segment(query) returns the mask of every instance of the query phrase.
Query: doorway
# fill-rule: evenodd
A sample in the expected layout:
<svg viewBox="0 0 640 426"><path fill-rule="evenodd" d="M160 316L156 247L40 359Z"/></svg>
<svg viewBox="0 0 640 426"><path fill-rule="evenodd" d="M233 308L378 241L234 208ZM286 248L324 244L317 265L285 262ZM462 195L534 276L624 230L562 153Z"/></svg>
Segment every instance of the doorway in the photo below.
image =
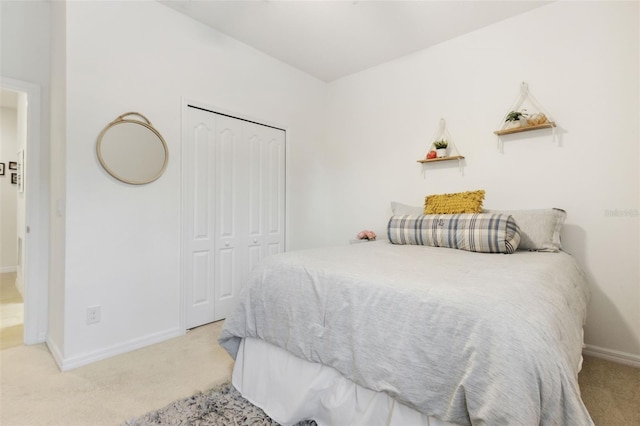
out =
<svg viewBox="0 0 640 426"><path fill-rule="evenodd" d="M9 95L1 98L16 98L16 145L9 152L1 151L0 163L5 162L5 176L0 176L13 181L15 172L15 183L9 183L16 192L15 235L15 257L11 263L15 263L15 283L24 301L23 308L23 344L43 343L46 339L48 310L48 248L46 242L48 231L47 218L48 206L41 202L42 192L40 173L41 95L40 86L27 82L1 77L0 82L0 93ZM10 163L15 163L15 169L9 170Z"/></svg>
<svg viewBox="0 0 640 426"><path fill-rule="evenodd" d="M24 204L23 199L18 189L18 139L24 137L25 130L21 128L18 118L19 103L26 102L26 95L22 93L1 89L0 96L0 287L0 349L23 345L24 337L23 271L21 266L22 252L18 234L19 223L24 223L23 208Z"/></svg>

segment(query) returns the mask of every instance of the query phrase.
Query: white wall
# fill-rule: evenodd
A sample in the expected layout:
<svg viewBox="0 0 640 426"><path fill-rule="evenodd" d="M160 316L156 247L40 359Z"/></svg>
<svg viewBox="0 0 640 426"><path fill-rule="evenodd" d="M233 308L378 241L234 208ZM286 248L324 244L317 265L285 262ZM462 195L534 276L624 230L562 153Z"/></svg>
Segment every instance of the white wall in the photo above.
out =
<svg viewBox="0 0 640 426"><path fill-rule="evenodd" d="M17 161L17 112L15 108L6 108L0 108L0 162L5 163L5 172L4 176L0 176L0 272L15 272L17 264L17 235L16 231L17 221L17 185L11 184L11 174L17 172L14 170L9 170L9 161L13 162Z"/></svg>
<svg viewBox="0 0 640 426"><path fill-rule="evenodd" d="M180 151L182 97L196 100L287 128L289 157L287 176L295 185L312 190L315 183L305 176L308 145L320 145L325 84L154 2L68 2L66 6L66 52L57 54L66 56L66 142L57 136L53 150L66 151L65 256L64 334L54 345L63 368L69 368L180 333L180 234L181 230ZM152 184L140 186L126 185L110 177L99 165L95 151L96 139L102 128L119 115L129 111L137 111L148 117L169 144L170 158L165 174ZM102 317L99 324L85 325L86 307L101 305ZM288 204L291 217L298 216L299 205L307 205L304 195Z"/></svg>
<svg viewBox="0 0 640 426"><path fill-rule="evenodd" d="M569 213L562 238L568 251L573 253L587 273L592 293L586 328L586 341L594 351L602 347L640 363L639 192L639 23L638 2L556 2L437 46L332 83L329 88L327 138L315 153L322 157L325 187L315 195L319 200L308 219L318 231L314 238L323 245L342 244L366 227L384 235L391 200L420 206L426 194L486 189L485 207L506 209L560 207ZM504 153L499 153L494 130L500 129L501 119L518 96L522 80L528 82L530 90L558 123L555 143L550 130L524 133L504 138ZM466 161L461 175L456 161L421 166L415 161L423 158L443 116L453 140ZM617 210L625 215L615 217L608 212Z"/></svg>

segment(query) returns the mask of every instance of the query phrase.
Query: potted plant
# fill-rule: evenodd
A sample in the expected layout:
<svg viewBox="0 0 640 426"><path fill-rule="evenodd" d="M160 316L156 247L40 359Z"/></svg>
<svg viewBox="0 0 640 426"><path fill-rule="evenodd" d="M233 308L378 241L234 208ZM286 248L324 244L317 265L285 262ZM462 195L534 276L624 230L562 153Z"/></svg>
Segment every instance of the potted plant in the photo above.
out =
<svg viewBox="0 0 640 426"><path fill-rule="evenodd" d="M525 108L521 111L510 111L505 118L505 122L509 123L509 127L524 127L528 126L527 118L528 114L527 115Z"/></svg>
<svg viewBox="0 0 640 426"><path fill-rule="evenodd" d="M446 157L447 152L448 142L445 140L434 141L434 146L436 150L438 159L439 158Z"/></svg>

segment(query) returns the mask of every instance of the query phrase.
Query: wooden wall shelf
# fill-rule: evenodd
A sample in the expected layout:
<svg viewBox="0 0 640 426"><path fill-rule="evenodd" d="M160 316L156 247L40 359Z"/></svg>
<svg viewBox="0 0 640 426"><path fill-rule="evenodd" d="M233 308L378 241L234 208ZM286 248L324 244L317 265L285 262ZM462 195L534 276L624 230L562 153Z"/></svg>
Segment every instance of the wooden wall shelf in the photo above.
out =
<svg viewBox="0 0 640 426"><path fill-rule="evenodd" d="M417 162L422 163L427 163L445 161L463 159L466 157L462 156L458 155L459 156L450 156L438 158L417 160Z"/></svg>
<svg viewBox="0 0 640 426"><path fill-rule="evenodd" d="M529 126L523 127L519 127L506 129L494 131L494 134L499 135L503 135L523 132L548 128L556 127L555 122L548 122L538 125Z"/></svg>

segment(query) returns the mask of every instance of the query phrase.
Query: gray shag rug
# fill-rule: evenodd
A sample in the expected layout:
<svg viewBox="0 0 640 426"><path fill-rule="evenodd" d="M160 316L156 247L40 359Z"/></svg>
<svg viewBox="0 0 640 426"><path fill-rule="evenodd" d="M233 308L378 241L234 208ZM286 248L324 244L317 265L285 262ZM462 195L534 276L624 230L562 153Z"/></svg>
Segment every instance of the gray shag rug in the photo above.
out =
<svg viewBox="0 0 640 426"><path fill-rule="evenodd" d="M159 410L148 413L141 417L129 420L123 425L128 426L167 425L220 426L242 426L246 425L257 426L270 426L279 424L265 414L264 411L244 399L231 383L225 383L202 393L198 393L190 397L176 401ZM316 422L312 420L304 420L295 426L315 426Z"/></svg>

